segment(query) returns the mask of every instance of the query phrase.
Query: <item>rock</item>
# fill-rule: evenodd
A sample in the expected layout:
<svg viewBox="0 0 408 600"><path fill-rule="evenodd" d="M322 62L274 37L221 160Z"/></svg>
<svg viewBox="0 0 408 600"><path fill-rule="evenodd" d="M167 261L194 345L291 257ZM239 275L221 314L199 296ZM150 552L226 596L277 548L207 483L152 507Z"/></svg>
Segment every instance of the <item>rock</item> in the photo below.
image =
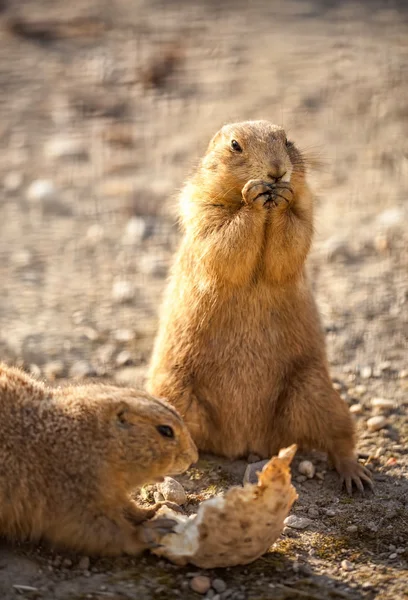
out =
<svg viewBox="0 0 408 600"><path fill-rule="evenodd" d="M372 367L370 366L365 366L360 368L360 376L364 379L368 379L372 377Z"/></svg>
<svg viewBox="0 0 408 600"><path fill-rule="evenodd" d="M391 230L399 226L403 227L405 220L405 214L403 209L395 207L386 210L379 214L377 218L376 217L376 222L379 228L384 231Z"/></svg>
<svg viewBox="0 0 408 600"><path fill-rule="evenodd" d="M403 379L408 378L408 369L404 369L400 371L398 375L400 379Z"/></svg>
<svg viewBox="0 0 408 600"><path fill-rule="evenodd" d="M90 564L90 560L88 556L82 556L78 563L78 568L82 570L89 570Z"/></svg>
<svg viewBox="0 0 408 600"><path fill-rule="evenodd" d="M294 529L302 530L305 529L313 523L314 522L310 519L305 517L299 517L295 515L289 515L284 521L284 525L285 525Z"/></svg>
<svg viewBox="0 0 408 600"><path fill-rule="evenodd" d="M305 482L307 479L308 478L304 475L300 475L295 478L295 480L296 482L301 484Z"/></svg>
<svg viewBox="0 0 408 600"><path fill-rule="evenodd" d="M118 280L114 282L112 292L113 300L118 303L123 303L130 302L134 297L135 292L134 287L129 281L123 280Z"/></svg>
<svg viewBox="0 0 408 600"><path fill-rule="evenodd" d="M358 385L357 384L353 390L354 394L359 397L363 396L367 392L367 388L365 385L361 384ZM350 391L351 393L351 390Z"/></svg>
<svg viewBox="0 0 408 600"><path fill-rule="evenodd" d="M153 494L154 500L156 503L163 502L165 500L163 494L157 491L156 490Z"/></svg>
<svg viewBox="0 0 408 600"><path fill-rule="evenodd" d="M243 479L243 486L247 483L253 484L257 483L258 479L257 472L261 472L263 468L268 461L269 460L263 460L255 463L249 464L246 468Z"/></svg>
<svg viewBox="0 0 408 600"><path fill-rule="evenodd" d="M298 470L301 474L306 476L308 479L312 479L314 477L315 473L315 468L312 462L307 460L303 460L299 465Z"/></svg>
<svg viewBox="0 0 408 600"><path fill-rule="evenodd" d="M325 257L328 262L340 262L347 261L351 255L348 243L346 240L336 236L333 236L324 243L322 247L323 253Z"/></svg>
<svg viewBox="0 0 408 600"><path fill-rule="evenodd" d="M352 414L359 414L363 412L363 407L361 404L357 403L358 404L351 405L349 409Z"/></svg>
<svg viewBox="0 0 408 600"><path fill-rule="evenodd" d="M187 501L187 497L184 489L182 485L174 479L170 477L165 477L164 481L158 485L158 489L164 497L164 499L170 502L174 502L175 504L182 505Z"/></svg>
<svg viewBox="0 0 408 600"><path fill-rule="evenodd" d="M291 538L295 538L299 537L299 534L293 529L289 527L284 527L282 533L288 537Z"/></svg>
<svg viewBox="0 0 408 600"><path fill-rule="evenodd" d="M369 418L367 422L367 427L369 431L374 432L379 430L383 428L387 425L387 419L383 416L374 416L370 418Z"/></svg>
<svg viewBox="0 0 408 600"><path fill-rule="evenodd" d="M69 375L71 378L80 379L96 375L95 370L89 362L85 360L81 360L74 363L71 367L69 371Z"/></svg>
<svg viewBox="0 0 408 600"><path fill-rule="evenodd" d="M390 554L389 557L390 560L395 560L398 556L398 554L394 552Z"/></svg>
<svg viewBox="0 0 408 600"><path fill-rule="evenodd" d="M124 343L129 342L134 339L135 335L131 330L125 329L118 329L113 332L113 336L115 340L115 341Z"/></svg>
<svg viewBox="0 0 408 600"><path fill-rule="evenodd" d="M144 239L147 228L146 222L143 218L134 216L130 219L127 224L122 239L122 243L125 245L137 245L141 243Z"/></svg>
<svg viewBox="0 0 408 600"><path fill-rule="evenodd" d="M44 179L39 179L32 182L27 189L26 194L27 199L32 202L42 202L54 200L56 197L56 188L53 181Z"/></svg>
<svg viewBox="0 0 408 600"><path fill-rule="evenodd" d="M247 458L248 465L249 464L250 464L262 461L261 460L261 459L258 455L250 453Z"/></svg>
<svg viewBox="0 0 408 600"><path fill-rule="evenodd" d="M62 562L62 567L65 568L70 568L72 565L73 564L71 559L67 558L64 558Z"/></svg>
<svg viewBox="0 0 408 600"><path fill-rule="evenodd" d="M58 360L56 360L48 363L43 367L43 371L46 378L50 380L54 380L63 376L65 369L63 362Z"/></svg>
<svg viewBox="0 0 408 600"><path fill-rule="evenodd" d="M62 159L88 159L88 153L84 143L82 140L70 137L64 137L55 137L46 144L45 149L45 153L48 158L59 160Z"/></svg>
<svg viewBox="0 0 408 600"><path fill-rule="evenodd" d="M168 261L163 257L158 256L151 254L147 254L139 258L138 267L141 274L147 275L151 275L157 277L162 277L166 276L168 269Z"/></svg>
<svg viewBox="0 0 408 600"><path fill-rule="evenodd" d="M319 512L318 508L314 507L310 507L308 510L308 515L312 518L318 518L319 516Z"/></svg>
<svg viewBox="0 0 408 600"><path fill-rule="evenodd" d="M221 578L217 578L212 581L212 587L215 591L216 592L220 594L226 591L227 587L227 585L224 580L220 579Z"/></svg>
<svg viewBox="0 0 408 600"><path fill-rule="evenodd" d="M381 410L389 410L395 408L396 406L395 402L392 400L378 397L372 399L371 403L374 409L375 408Z"/></svg>
<svg viewBox="0 0 408 600"><path fill-rule="evenodd" d="M348 527L347 526L346 531L349 533L356 533L358 531L358 527L356 525L352 525Z"/></svg>
<svg viewBox="0 0 408 600"><path fill-rule="evenodd" d="M13 193L17 191L22 185L23 181L23 177L22 173L14 171L10 171L12 172L8 172L4 178L3 183L4 189L8 192Z"/></svg>
<svg viewBox="0 0 408 600"><path fill-rule="evenodd" d="M33 363L29 365L28 370L31 375L35 378L40 378L42 374L41 368L36 364Z"/></svg>
<svg viewBox="0 0 408 600"><path fill-rule="evenodd" d="M389 371L392 367L392 365L391 361L383 361L378 365L378 369L383 372L385 371Z"/></svg>
<svg viewBox="0 0 408 600"><path fill-rule="evenodd" d="M347 560L343 560L341 563L341 568L345 571L352 571L354 568L354 564Z"/></svg>
<svg viewBox="0 0 408 600"><path fill-rule="evenodd" d="M326 509L325 512L326 516L331 517L332 517L336 516L337 512L336 510L332 509Z"/></svg>
<svg viewBox="0 0 408 600"><path fill-rule="evenodd" d="M199 575L201 576L196 576L191 579L190 584L190 588L195 592L199 594L203 595L207 593L211 586L211 581L209 577L203 576Z"/></svg>
<svg viewBox="0 0 408 600"><path fill-rule="evenodd" d="M125 350L122 350L117 356L115 361L117 366L121 367L129 365L133 362L131 353Z"/></svg>

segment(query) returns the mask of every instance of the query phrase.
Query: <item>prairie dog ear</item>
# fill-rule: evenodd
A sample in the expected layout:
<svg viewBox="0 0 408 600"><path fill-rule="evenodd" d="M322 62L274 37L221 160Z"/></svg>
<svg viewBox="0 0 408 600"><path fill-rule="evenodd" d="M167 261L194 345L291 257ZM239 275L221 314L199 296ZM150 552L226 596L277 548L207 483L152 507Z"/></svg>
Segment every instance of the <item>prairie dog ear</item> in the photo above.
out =
<svg viewBox="0 0 408 600"><path fill-rule="evenodd" d="M129 405L124 401L120 401L119 403L115 404L114 409L114 416L116 420L118 425L122 427L126 427L130 425L128 418Z"/></svg>
<svg viewBox="0 0 408 600"><path fill-rule="evenodd" d="M209 143L208 147L208 151L209 151L214 147L216 143L221 137L223 135L222 130L219 130L212 138Z"/></svg>

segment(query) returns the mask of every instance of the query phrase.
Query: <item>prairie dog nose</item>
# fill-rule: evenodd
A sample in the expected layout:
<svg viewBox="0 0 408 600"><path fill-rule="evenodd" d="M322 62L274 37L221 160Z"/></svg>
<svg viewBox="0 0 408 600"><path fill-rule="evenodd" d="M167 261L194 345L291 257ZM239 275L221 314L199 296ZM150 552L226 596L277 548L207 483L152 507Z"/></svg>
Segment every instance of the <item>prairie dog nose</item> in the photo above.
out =
<svg viewBox="0 0 408 600"><path fill-rule="evenodd" d="M283 162L279 161L273 161L270 166L270 171L269 169L268 177L274 181L274 182L278 181L283 178L287 171Z"/></svg>

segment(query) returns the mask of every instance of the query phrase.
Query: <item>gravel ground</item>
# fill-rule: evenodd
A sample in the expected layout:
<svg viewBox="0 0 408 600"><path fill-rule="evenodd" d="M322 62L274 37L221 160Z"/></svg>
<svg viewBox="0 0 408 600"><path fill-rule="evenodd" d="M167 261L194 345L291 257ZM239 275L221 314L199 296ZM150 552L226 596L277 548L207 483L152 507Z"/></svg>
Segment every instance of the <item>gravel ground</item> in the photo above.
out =
<svg viewBox="0 0 408 600"><path fill-rule="evenodd" d="M377 494L347 498L339 489L337 479L322 455L297 456L292 472L299 496L292 513L308 524L303 530L288 527L272 551L249 567L203 572L195 568L179 568L156 558L97 560L20 545L0 544L0 598L83 599L198 598L197 588L213 600L310 599L396 599L408 597L408 430L407 407L408 377L408 228L408 5L404 2L314 0L194 2L59 0L4 1L0 3L0 280L0 357L50 381L95 377L126 383L142 383L157 322L157 312L168 266L179 238L173 208L177 191L216 129L226 121L263 118L282 123L299 146L321 157L325 166L309 175L317 196L316 238L309 265L325 326L333 379L357 419L361 459L373 470ZM241 481L246 464L205 458L181 480L188 494L187 511L194 511L198 502ZM297 470L301 459L311 459L317 471L309 480ZM146 490L144 500L152 498L152 490Z"/></svg>

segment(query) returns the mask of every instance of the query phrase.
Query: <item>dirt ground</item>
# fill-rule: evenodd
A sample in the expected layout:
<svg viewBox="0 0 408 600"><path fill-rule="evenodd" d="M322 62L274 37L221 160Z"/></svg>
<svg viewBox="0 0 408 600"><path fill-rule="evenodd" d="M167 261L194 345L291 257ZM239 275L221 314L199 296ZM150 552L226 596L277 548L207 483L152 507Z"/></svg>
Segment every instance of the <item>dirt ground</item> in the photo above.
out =
<svg viewBox="0 0 408 600"><path fill-rule="evenodd" d="M299 146L323 158L324 166L309 176L317 197L316 238L309 265L326 332L333 379L358 421L360 458L373 470L377 494L347 498L339 489L338 480L321 455L310 455L320 476L306 481L293 466L293 477L299 496L292 513L312 520L306 530L287 529L269 553L249 566L204 573L225 582L226 590L212 589L205 596L215 600L312 599L396 599L408 597L408 249L408 4L404 2L314 0L196 1L3 0L0 4L0 283L0 358L51 381L94 376L127 384L141 383L152 345L166 272L179 238L172 207L177 191L214 132L226 121L263 118L282 124ZM109 599L198 598L188 584L199 568L180 568L153 557L97 560L3 542L0 546L0 597L5 600L19 597L50 599ZM198 501L241 481L246 464L206 459L180 479L189 493L188 511L194 510ZM381 429L371 432L367 420L378 413L385 417ZM388 408L374 407L376 397L393 401Z"/></svg>

